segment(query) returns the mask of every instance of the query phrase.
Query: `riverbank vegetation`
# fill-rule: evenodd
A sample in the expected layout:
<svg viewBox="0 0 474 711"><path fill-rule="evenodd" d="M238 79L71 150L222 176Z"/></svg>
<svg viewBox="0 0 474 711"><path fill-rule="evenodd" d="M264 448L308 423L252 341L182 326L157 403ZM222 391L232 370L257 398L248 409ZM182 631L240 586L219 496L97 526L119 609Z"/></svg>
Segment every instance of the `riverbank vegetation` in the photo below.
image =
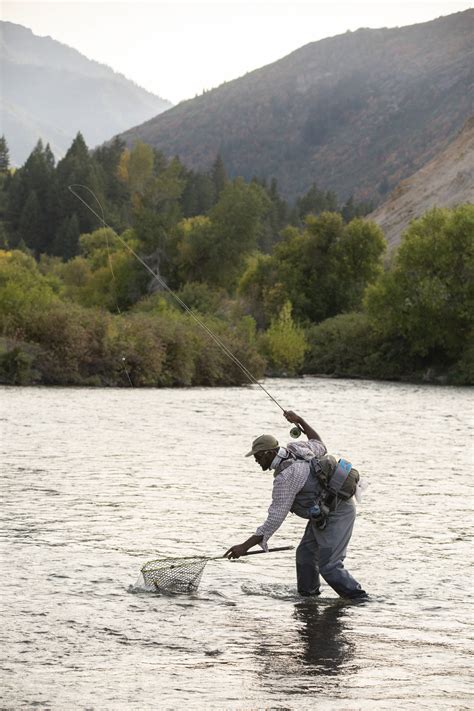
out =
<svg viewBox="0 0 474 711"><path fill-rule="evenodd" d="M0 142L0 382L15 384L107 385L112 386L225 385L247 382L245 376L163 286L163 281L255 376L305 374L474 383L473 315L474 311L474 205L462 205L450 210L434 209L410 225L397 252L387 257L382 231L364 217L371 206L356 204L350 199L340 206L336 195L314 186L291 207L280 197L276 182L229 180L219 156L208 174L190 172L176 159L170 160L140 142L130 151L118 139L90 153L79 133L65 157L57 165L49 148L39 143L22 168L10 171L6 141ZM107 228L67 189L70 184L100 216L103 205ZM136 253L160 279L154 279L130 250Z"/></svg>

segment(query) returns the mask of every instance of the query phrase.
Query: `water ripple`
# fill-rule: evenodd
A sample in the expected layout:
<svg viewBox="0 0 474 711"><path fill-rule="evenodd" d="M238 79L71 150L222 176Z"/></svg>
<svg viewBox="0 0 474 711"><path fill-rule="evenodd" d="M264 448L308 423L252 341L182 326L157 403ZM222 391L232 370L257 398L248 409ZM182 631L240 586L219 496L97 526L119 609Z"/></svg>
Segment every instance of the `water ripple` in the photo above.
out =
<svg viewBox="0 0 474 711"><path fill-rule="evenodd" d="M243 456L253 438L263 432L273 432L285 443L289 426L255 387L206 389L114 390L43 388L0 388L4 407L1 418L3 613L2 708L99 709L312 709L471 709L472 634L467 571L472 533L470 422L464 413L472 412L472 393L467 389L308 378L272 381L267 385L279 401L301 413L322 433L330 451L355 461L371 484L359 513L347 563L371 594L370 602L355 606L339 600L327 586L317 600L303 600L296 593L293 553L230 562L225 560L208 563L198 594L189 596L152 594L134 583L143 562L160 556L217 555L248 536L263 519L270 499L271 479ZM275 537L275 545L296 544L304 523L291 515Z"/></svg>

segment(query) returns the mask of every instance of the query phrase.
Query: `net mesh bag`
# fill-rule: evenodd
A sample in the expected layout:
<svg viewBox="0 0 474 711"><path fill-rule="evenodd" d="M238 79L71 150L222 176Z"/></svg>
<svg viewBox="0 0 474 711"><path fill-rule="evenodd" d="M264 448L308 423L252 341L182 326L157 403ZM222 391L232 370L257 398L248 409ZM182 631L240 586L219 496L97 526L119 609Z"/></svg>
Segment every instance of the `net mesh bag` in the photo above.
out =
<svg viewBox="0 0 474 711"><path fill-rule="evenodd" d="M146 586L158 590L170 592L192 593L198 589L204 569L210 558L194 557L190 558L171 558L155 560L148 562L140 569Z"/></svg>

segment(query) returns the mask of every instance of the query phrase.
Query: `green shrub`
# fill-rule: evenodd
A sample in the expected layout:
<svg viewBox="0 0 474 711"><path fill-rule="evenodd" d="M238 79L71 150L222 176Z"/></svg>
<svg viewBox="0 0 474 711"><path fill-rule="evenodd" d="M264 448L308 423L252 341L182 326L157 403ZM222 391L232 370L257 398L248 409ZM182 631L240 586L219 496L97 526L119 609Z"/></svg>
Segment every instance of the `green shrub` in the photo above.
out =
<svg viewBox="0 0 474 711"><path fill-rule="evenodd" d="M338 315L308 329L307 336L309 347L306 355L304 371L308 373L337 376L391 379L399 379L402 375L413 373L419 364L408 357L402 341L393 339L383 340L374 328L366 314L355 312Z"/></svg>
<svg viewBox="0 0 474 711"><path fill-rule="evenodd" d="M196 366L195 384L204 385L237 385L249 382L249 379L237 364L215 343L211 337L197 325L193 326L198 355ZM265 361L257 350L256 344L255 323L251 317L244 317L236 325L216 318L206 317L202 321L218 338L229 352L257 379L264 374Z"/></svg>
<svg viewBox="0 0 474 711"><path fill-rule="evenodd" d="M456 363L448 372L448 383L460 385L474 385L474 333L470 333L466 341L466 345L459 360Z"/></svg>
<svg viewBox="0 0 474 711"><path fill-rule="evenodd" d="M37 366L41 373L43 382L47 384L83 384L84 380L96 375L102 377L109 371L110 363L106 348L106 336L110 315L98 310L86 309L73 304L59 302L42 311L35 311L25 325L25 339L41 345L41 354L37 359Z"/></svg>
<svg viewBox="0 0 474 711"><path fill-rule="evenodd" d="M291 313L292 309L290 302L286 302L281 309L277 318L273 319L269 328L263 335L261 339L261 345L262 351L267 358L271 371L279 374L294 375L299 371L303 363L307 344L303 329L294 323Z"/></svg>
<svg viewBox="0 0 474 711"><path fill-rule="evenodd" d="M350 313L337 316L326 320L319 324L308 329L307 336L309 346L305 361L305 370L309 373L333 375L341 374L355 376L362 375L364 371L365 359L372 351L373 334L366 316L358 313Z"/></svg>
<svg viewBox="0 0 474 711"><path fill-rule="evenodd" d="M2 335L15 338L22 337L23 329L33 313L48 308L52 304L59 301L58 294L60 287L58 280L52 277L48 278L41 274L34 259L20 251L4 252L0 253L0 331Z"/></svg>
<svg viewBox="0 0 474 711"><path fill-rule="evenodd" d="M117 364L125 364L134 385L164 386L219 385L234 385L247 382L247 378L206 331L190 316L168 308L157 312L139 312L114 318L109 341L114 363L113 370L118 378ZM264 362L255 347L254 322L250 319L244 319L238 327L230 325L219 319L201 316L201 320L234 355L258 378L263 374Z"/></svg>
<svg viewBox="0 0 474 711"><path fill-rule="evenodd" d="M34 379L34 375L32 370L32 366L34 359L32 355L19 347L15 347L0 354L0 383L12 385L27 385L33 383Z"/></svg>
<svg viewBox="0 0 474 711"><path fill-rule="evenodd" d="M166 345L159 322L146 314L130 314L125 316L117 316L112 320L107 337L107 346L109 366L107 377L115 384L129 386L154 386L163 384L166 353Z"/></svg>
<svg viewBox="0 0 474 711"><path fill-rule="evenodd" d="M177 292L177 296L192 310L204 314L218 313L224 300L228 297L223 289L213 288L208 284L200 282L188 282Z"/></svg>

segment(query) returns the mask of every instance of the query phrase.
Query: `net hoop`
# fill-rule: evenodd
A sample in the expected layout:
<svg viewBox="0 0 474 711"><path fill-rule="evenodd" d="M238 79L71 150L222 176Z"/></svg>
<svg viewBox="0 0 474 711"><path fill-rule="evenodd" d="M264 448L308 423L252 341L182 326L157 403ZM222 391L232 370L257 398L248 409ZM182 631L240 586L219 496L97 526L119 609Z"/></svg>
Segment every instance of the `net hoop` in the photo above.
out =
<svg viewBox="0 0 474 711"><path fill-rule="evenodd" d="M204 569L210 558L194 556L186 558L169 558L153 560L145 563L141 569L141 572L146 586L156 589L157 591L170 592L191 593L197 591L201 580Z"/></svg>

